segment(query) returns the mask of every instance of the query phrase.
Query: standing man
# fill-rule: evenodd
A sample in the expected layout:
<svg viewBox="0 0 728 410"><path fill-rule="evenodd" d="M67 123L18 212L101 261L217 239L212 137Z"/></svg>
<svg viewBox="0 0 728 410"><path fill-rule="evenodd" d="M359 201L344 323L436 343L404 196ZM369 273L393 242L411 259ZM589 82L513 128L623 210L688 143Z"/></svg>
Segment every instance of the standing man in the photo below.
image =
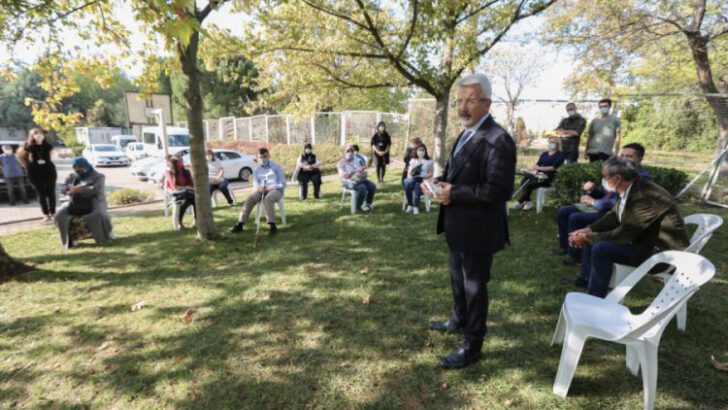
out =
<svg viewBox="0 0 728 410"><path fill-rule="evenodd" d="M488 284L494 253L503 249L508 241L506 201L510 199L514 188L516 156L516 148L512 138L489 114L491 103L491 85L486 75L478 73L465 76L457 84L457 106L459 118L465 129L458 138L451 152L443 175L436 180L435 197L442 204L438 218L437 233L445 232L449 252L451 283L454 305L450 319L443 322L430 322L429 329L440 331L463 332L464 340L462 347L441 359L440 366L446 369L461 368L479 360L485 334L488 309Z"/></svg>
<svg viewBox="0 0 728 410"><path fill-rule="evenodd" d="M286 186L285 174L280 165L271 161L268 148L260 148L258 152L258 160L259 166L254 170L253 177L253 193L244 201L243 209L236 224L231 230L232 233L239 233L243 231L243 226L247 222L252 211L255 205L262 202L270 228L269 235L277 235L277 230L274 205L283 198L283 192Z"/></svg>
<svg viewBox="0 0 728 410"><path fill-rule="evenodd" d="M578 154L580 138L586 127L586 119L578 113L575 103L569 102L566 106L567 117L562 119L555 130L561 139L561 150L566 158L566 163L577 163L579 155Z"/></svg>
<svg viewBox="0 0 728 410"><path fill-rule="evenodd" d="M586 154L586 158L591 162L600 161L604 161L610 157L616 152L619 152L621 135L621 124L619 119L615 116L609 114L612 104L610 99L605 98L599 101L598 105L600 116L592 120L589 127Z"/></svg>

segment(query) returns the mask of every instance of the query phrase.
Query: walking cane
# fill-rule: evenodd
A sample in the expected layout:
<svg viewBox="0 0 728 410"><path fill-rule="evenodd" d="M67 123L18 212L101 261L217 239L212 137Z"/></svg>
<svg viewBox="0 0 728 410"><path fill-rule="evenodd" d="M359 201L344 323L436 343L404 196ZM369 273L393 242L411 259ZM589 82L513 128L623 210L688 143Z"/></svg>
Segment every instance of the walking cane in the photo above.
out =
<svg viewBox="0 0 728 410"><path fill-rule="evenodd" d="M260 203L257 205L256 218L256 232L254 238L254 248L257 248L258 240L259 240L260 218L260 214L261 210L260 210L263 205L263 202L265 198L267 193L263 193L261 199Z"/></svg>

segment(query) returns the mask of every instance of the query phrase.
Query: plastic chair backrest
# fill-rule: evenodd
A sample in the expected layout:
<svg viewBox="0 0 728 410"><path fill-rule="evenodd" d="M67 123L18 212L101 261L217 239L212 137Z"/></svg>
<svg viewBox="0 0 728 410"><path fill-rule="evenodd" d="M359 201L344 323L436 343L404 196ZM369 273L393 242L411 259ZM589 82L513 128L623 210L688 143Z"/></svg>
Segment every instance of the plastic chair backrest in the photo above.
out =
<svg viewBox="0 0 728 410"><path fill-rule="evenodd" d="M631 331L628 337L638 337L647 333L653 333L660 334L671 318L676 314L678 309L705 283L715 275L715 266L705 258L699 255L682 251L666 251L654 255L628 276L623 283L631 288L650 268L658 263L665 263L674 266L674 272L668 282L649 306L641 314L632 316L629 325Z"/></svg>
<svg viewBox="0 0 728 410"><path fill-rule="evenodd" d="M697 228L690 240L690 245L685 250L685 251L699 254L703 248L711 238L714 232L723 224L723 220L720 216L712 214L693 214L685 217L685 223L690 224L696 224Z"/></svg>

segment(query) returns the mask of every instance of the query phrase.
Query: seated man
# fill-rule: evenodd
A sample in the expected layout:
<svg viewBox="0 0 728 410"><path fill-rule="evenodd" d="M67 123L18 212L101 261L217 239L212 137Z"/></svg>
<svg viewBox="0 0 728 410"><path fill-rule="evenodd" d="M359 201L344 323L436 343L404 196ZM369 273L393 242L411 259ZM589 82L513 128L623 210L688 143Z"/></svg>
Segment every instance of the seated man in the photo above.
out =
<svg viewBox="0 0 728 410"><path fill-rule="evenodd" d="M356 191L356 202L357 208L365 212L370 212L372 209L372 203L374 195L376 191L376 185L367 179L366 165L362 163L356 155L352 145L347 145L344 150L344 157L337 163L337 169L344 188Z"/></svg>
<svg viewBox="0 0 728 410"><path fill-rule="evenodd" d="M579 264L581 259L581 250L573 247L568 247L568 234L576 230L581 229L596 221L613 208L618 198L618 194L608 191L605 186L606 182L602 180L602 187L595 187L594 182L586 182L583 188L587 193L580 198L580 204L561 207L557 212L557 220L559 231L559 248L552 253L561 255L568 254L567 258L562 261L567 266ZM652 180L649 174L641 165L645 150L640 143L632 143L624 146L621 157L631 162L636 166L640 178Z"/></svg>
<svg viewBox="0 0 728 410"><path fill-rule="evenodd" d="M253 171L253 193L247 198L245 202L237 223L231 230L232 233L239 233L243 231L243 226L248 220L254 206L262 201L270 229L269 234L273 235L277 234L277 230L274 205L283 197L283 191L286 186L286 181L284 172L280 165L270 161L270 156L268 148L260 148L258 152L258 158L259 166Z"/></svg>
<svg viewBox="0 0 728 410"><path fill-rule="evenodd" d="M620 194L620 199L611 211L588 227L576 231L570 234L569 239L570 246L583 247L581 275L573 281L578 286L587 287L589 294L604 298L607 294L614 263L639 265L657 251L683 249L689 245L689 237L675 199L666 190L655 184L639 177L635 165L623 158L611 157L604 163L602 174L610 189Z"/></svg>

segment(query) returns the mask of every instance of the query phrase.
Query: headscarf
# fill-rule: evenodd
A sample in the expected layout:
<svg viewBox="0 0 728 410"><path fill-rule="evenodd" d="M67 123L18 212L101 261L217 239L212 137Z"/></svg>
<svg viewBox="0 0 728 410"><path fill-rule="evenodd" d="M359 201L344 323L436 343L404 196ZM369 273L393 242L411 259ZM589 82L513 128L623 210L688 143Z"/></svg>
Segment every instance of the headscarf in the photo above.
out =
<svg viewBox="0 0 728 410"><path fill-rule="evenodd" d="M73 168L80 167L85 169L86 173L88 173L94 171L94 167L90 164L86 158L80 156L75 158L72 161L72 166Z"/></svg>
<svg viewBox="0 0 728 410"><path fill-rule="evenodd" d="M312 149L312 144L308 143L304 145L304 151L301 157L302 162L308 163L312 163L315 162L316 157L314 153L313 155L313 151L310 152L312 153L306 153L307 148L312 150Z"/></svg>

